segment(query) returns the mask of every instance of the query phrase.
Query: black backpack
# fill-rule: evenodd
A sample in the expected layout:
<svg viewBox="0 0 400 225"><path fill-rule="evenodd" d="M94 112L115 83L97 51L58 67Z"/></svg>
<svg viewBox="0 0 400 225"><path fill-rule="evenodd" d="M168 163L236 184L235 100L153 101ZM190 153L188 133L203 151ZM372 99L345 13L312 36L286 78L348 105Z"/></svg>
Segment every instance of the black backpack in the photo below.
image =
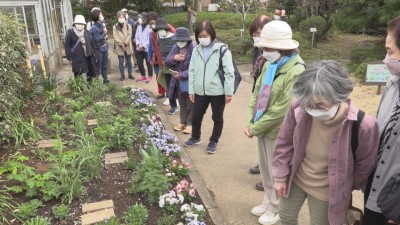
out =
<svg viewBox="0 0 400 225"><path fill-rule="evenodd" d="M351 133L351 145L353 157L354 161L355 159L355 152L357 148L359 143L358 138L359 128L362 121L366 113L361 110L359 110L357 114L357 120L353 122ZM360 209L352 205L352 198L351 200L349 210L350 210L360 214L360 220L356 220L354 223L354 225L362 225L363 223L363 211Z"/></svg>
<svg viewBox="0 0 400 225"><path fill-rule="evenodd" d="M225 77L224 76L225 73L223 69L222 59L224 55L228 49L228 47L225 47L224 51L223 49L223 45L220 49L219 66L218 73L223 86L224 86ZM239 71L234 61L232 59L232 63L234 68L234 74L235 78L234 83L234 94L235 94L240 83L242 79Z"/></svg>

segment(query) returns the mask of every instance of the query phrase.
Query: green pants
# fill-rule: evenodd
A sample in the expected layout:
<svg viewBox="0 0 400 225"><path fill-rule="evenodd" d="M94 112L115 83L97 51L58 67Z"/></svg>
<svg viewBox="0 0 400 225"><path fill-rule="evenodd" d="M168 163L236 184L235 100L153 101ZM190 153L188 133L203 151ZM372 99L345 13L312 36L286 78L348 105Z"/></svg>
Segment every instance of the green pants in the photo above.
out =
<svg viewBox="0 0 400 225"><path fill-rule="evenodd" d="M328 201L322 201L313 197L313 196L309 195L300 188L293 182L291 188L288 198L281 198L279 205L279 213L281 225L298 225L298 216L302 206L304 202L306 198L308 202L309 211L310 215L310 225L329 225L328 218Z"/></svg>

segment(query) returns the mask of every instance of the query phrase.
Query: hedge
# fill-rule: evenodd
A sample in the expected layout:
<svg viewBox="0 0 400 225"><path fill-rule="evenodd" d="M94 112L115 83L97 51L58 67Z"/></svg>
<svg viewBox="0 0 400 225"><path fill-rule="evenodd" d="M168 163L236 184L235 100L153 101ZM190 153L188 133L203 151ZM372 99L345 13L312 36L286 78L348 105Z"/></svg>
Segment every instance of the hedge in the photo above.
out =
<svg viewBox="0 0 400 225"><path fill-rule="evenodd" d="M0 91L0 144L10 141L12 135L12 122L10 118L14 111L21 105L23 97L22 94L30 80L26 68L26 55L25 51L27 42L23 40L15 22L15 18L11 18L5 15L0 10Z"/></svg>

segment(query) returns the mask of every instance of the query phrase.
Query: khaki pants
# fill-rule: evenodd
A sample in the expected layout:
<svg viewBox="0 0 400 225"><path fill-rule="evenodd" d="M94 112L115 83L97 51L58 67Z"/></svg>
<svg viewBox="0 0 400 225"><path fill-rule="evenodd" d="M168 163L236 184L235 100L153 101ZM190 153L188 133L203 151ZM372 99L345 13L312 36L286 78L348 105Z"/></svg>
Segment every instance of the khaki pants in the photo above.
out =
<svg viewBox="0 0 400 225"><path fill-rule="evenodd" d="M277 196L274 190L273 186L274 180L272 174L272 160L273 154L275 147L275 140L269 139L264 136L258 138L259 161L260 171L264 188L264 197L263 204L269 204L278 211L279 200L279 196Z"/></svg>
<svg viewBox="0 0 400 225"><path fill-rule="evenodd" d="M281 198L279 208L279 213L281 225L298 225L298 215L305 200L307 198L310 215L310 225L329 225L328 218L328 201L322 201L315 198L305 192L294 183L292 183L291 189L288 198Z"/></svg>

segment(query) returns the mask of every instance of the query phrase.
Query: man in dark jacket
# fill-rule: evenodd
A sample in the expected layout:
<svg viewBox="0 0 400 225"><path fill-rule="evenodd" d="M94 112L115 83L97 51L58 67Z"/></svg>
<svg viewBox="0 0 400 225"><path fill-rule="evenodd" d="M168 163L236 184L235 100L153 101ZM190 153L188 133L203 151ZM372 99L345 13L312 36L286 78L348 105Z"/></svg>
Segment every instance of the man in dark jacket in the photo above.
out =
<svg viewBox="0 0 400 225"><path fill-rule="evenodd" d="M75 78L83 73L87 73L87 79L90 83L95 74L93 64L93 60L95 60L95 54L93 48L93 42L91 33L84 28L86 24L85 19L82 15L76 15L73 24L73 28L68 30L65 39L64 45L66 57L68 61L72 64L72 70L74 74Z"/></svg>

